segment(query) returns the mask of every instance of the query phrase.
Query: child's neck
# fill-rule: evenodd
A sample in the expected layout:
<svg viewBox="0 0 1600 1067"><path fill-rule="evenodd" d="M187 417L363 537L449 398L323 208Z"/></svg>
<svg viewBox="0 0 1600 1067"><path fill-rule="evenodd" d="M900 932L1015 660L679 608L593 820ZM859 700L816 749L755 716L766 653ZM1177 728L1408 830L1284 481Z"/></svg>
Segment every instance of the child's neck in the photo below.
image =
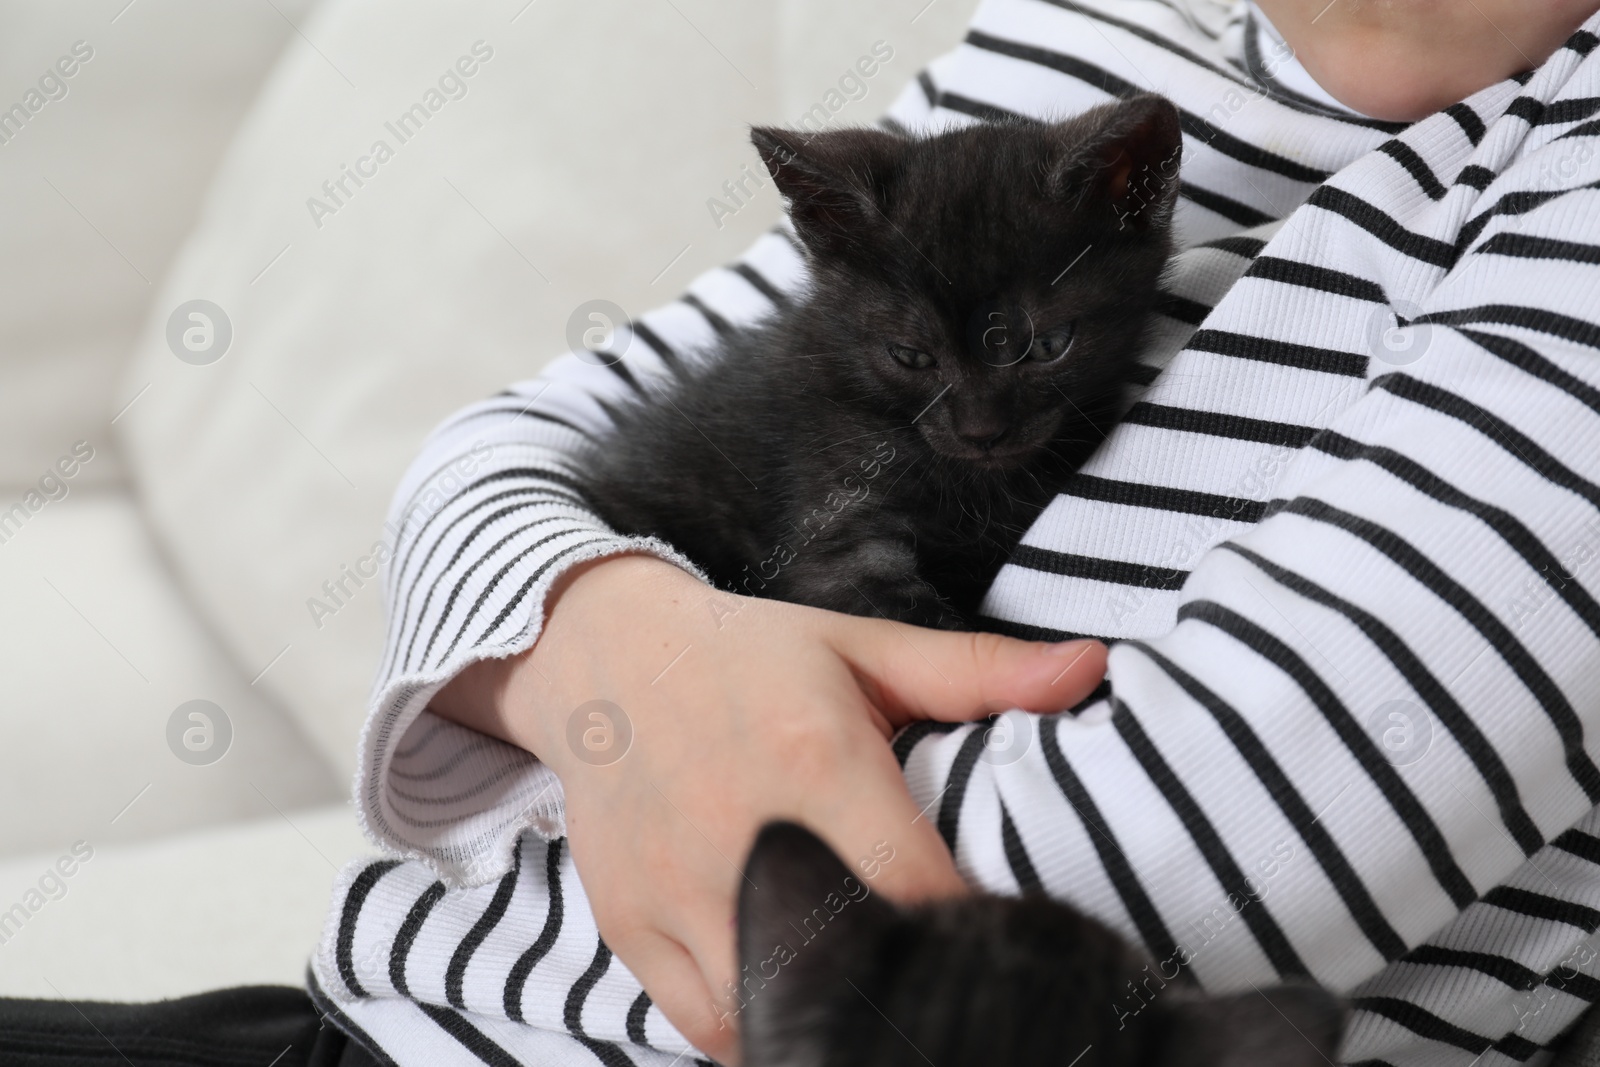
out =
<svg viewBox="0 0 1600 1067"><path fill-rule="evenodd" d="M1600 8L1600 0L1475 0L1471 4L1447 0L1400 0L1380 3L1373 0L1256 0L1312 78L1337 101L1360 114L1401 122L1422 118L1517 73L1538 67Z"/></svg>

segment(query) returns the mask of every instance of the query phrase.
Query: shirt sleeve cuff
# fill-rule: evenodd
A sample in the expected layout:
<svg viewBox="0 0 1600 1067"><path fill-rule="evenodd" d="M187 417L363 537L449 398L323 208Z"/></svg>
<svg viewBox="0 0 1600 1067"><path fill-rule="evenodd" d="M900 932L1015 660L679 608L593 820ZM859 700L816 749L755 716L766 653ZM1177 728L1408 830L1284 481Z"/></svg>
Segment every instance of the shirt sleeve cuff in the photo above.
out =
<svg viewBox="0 0 1600 1067"><path fill-rule="evenodd" d="M704 580L703 572L661 540L610 535L597 539L550 567L524 601L522 626L508 638L461 646L436 668L395 674L379 682L363 728L354 790L358 819L369 839L388 852L429 863L449 887L479 885L499 877L510 868L515 841L526 830L551 840L566 835L563 787L549 767L524 750L445 720L427 709L433 696L463 669L482 660L512 656L532 648L543 628L548 592L569 568L597 559L629 553L647 554L671 563Z"/></svg>

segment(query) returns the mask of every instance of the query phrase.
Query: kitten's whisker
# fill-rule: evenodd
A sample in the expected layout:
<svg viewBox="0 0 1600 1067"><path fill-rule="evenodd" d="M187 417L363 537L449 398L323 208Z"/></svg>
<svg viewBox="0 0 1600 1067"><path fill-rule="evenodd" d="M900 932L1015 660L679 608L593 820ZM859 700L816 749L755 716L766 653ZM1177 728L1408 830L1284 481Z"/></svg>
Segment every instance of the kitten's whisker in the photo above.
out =
<svg viewBox="0 0 1600 1067"><path fill-rule="evenodd" d="M809 454L810 455L816 455L832 447L848 443L861 438L886 433L881 429L872 429L863 433L844 438L824 445Z"/></svg>
<svg viewBox="0 0 1600 1067"><path fill-rule="evenodd" d="M909 471L917 466L925 457L919 456L907 465L884 492L880 496L878 504L873 510L872 514L876 514L877 510L882 507L883 503L889 499L898 483Z"/></svg>

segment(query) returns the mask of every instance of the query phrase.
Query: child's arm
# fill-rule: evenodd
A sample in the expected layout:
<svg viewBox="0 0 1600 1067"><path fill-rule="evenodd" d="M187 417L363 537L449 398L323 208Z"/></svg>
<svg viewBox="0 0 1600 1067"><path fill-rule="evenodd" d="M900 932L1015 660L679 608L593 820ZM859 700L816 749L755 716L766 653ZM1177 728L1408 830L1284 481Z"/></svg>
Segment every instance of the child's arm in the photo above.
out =
<svg viewBox="0 0 1600 1067"><path fill-rule="evenodd" d="M887 739L900 727L924 718L960 721L1012 706L1060 710L1082 700L1103 676L1104 649L1091 641L1047 646L985 634L950 633L713 592L690 575L658 560L626 555L575 570L554 594L544 633L529 653L468 670L433 701L435 711L541 756L564 784L570 846L601 934L686 1037L719 1060L731 1054L732 1029L719 1025L712 992L734 977L730 926L741 863L760 824L779 816L803 821L851 859L893 853L871 885L901 900L964 892L930 810L912 802ZM631 741L614 763L572 740L571 712L599 695L624 711Z"/></svg>
<svg viewBox="0 0 1600 1067"><path fill-rule="evenodd" d="M902 897L957 891L963 886L936 831L912 804L887 740L896 728L923 716L967 719L1013 704L1053 711L1081 699L1101 678L1103 649L1052 651L1035 644L991 636L946 635L713 592L668 545L615 534L587 507L570 469L573 452L610 423L606 407L659 386L711 333L706 316L683 301L651 315L619 364L564 357L537 380L461 412L436 433L399 488L391 514L397 544L386 583L390 634L366 731L356 800L367 829L386 849L425 860L451 884L481 883L504 874L521 833L568 834L606 940L648 983L674 1022L707 1052L724 1055L732 1031L717 1028L708 986L732 976L727 927L739 863L761 821L779 816L803 819L846 855L868 855L880 840L897 850L881 884ZM799 260L784 237L768 236L734 269L712 272L691 289L704 306L733 321L753 318L799 279ZM625 756L609 762L622 731L631 734Z"/></svg>

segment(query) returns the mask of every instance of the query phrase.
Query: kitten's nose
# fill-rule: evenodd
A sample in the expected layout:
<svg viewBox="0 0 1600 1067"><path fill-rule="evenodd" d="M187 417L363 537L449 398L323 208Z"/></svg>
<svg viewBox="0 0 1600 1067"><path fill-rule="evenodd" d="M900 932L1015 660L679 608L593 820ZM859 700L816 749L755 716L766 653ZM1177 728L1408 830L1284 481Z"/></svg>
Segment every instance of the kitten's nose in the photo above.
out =
<svg viewBox="0 0 1600 1067"><path fill-rule="evenodd" d="M1005 437L1008 428L1003 425L995 423L980 423L968 425L957 426L957 433L963 441L986 450L991 449Z"/></svg>

